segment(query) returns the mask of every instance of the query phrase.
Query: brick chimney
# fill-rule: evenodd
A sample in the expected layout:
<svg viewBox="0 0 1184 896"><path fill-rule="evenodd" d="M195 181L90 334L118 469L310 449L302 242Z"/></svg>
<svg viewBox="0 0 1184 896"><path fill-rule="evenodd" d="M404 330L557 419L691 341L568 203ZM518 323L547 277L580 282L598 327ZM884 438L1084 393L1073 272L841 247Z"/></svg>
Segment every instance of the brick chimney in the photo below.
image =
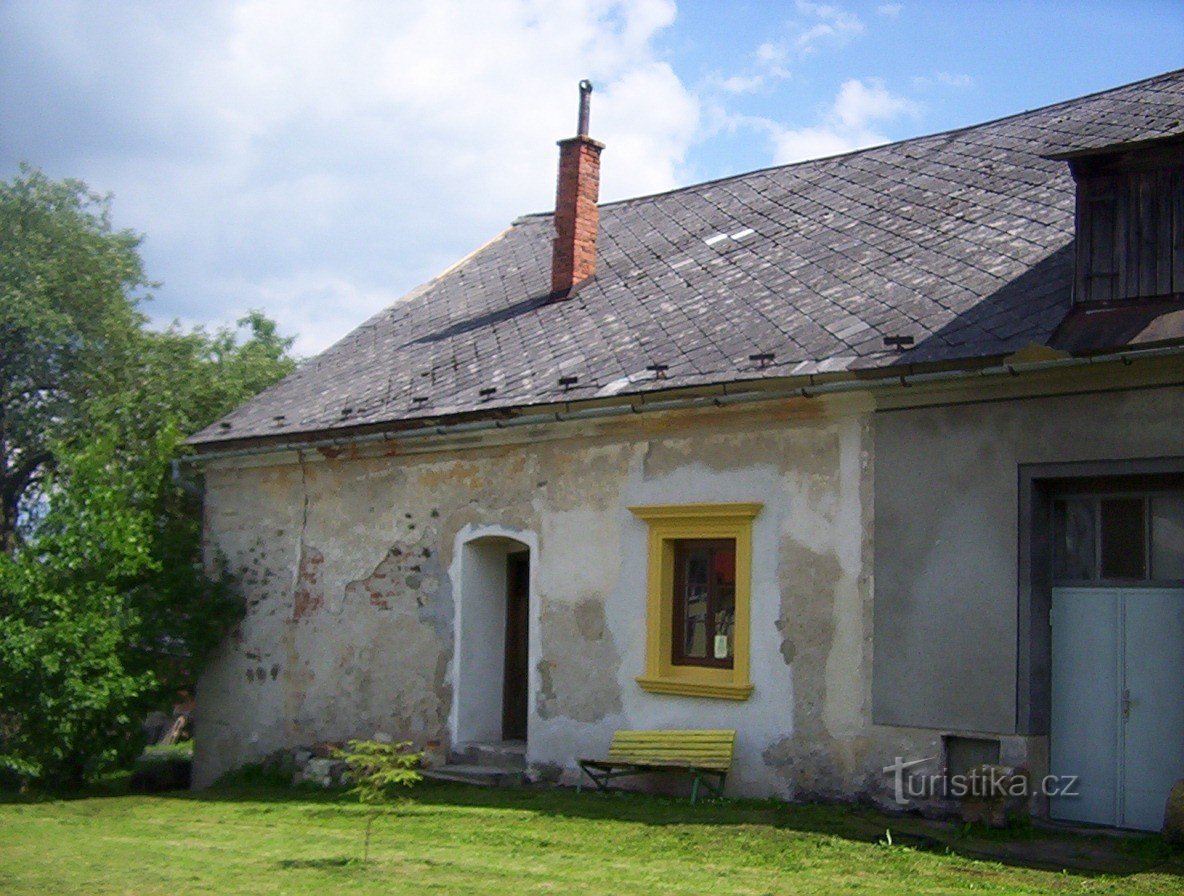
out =
<svg viewBox="0 0 1184 896"><path fill-rule="evenodd" d="M598 225L598 199L600 155L604 145L588 137L589 107L592 84L586 80L580 82L580 100L578 133L575 137L559 141L560 155L557 184L552 265L552 296L557 299L567 297L575 286L594 275L596 264L596 245Z"/></svg>

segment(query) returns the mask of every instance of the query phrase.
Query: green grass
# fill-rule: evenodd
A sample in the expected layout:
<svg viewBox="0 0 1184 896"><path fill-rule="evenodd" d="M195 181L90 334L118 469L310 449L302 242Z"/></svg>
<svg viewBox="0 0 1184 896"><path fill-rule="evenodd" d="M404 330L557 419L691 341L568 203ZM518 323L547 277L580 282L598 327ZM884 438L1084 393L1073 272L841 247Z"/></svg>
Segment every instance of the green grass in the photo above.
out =
<svg viewBox="0 0 1184 896"><path fill-rule="evenodd" d="M150 745L145 748L141 757L141 761L181 760L192 759L193 755L193 740L184 740L171 745Z"/></svg>
<svg viewBox="0 0 1184 896"><path fill-rule="evenodd" d="M1164 850L1152 839L1087 838L1025 830L1012 837L987 836L955 826L880 815L870 809L738 801L689 805L686 801L627 794L580 794L558 791L494 791L426 783L376 822L370 862L359 861L367 810L342 795L239 785L196 794L129 796L112 791L72 800L26 798L0 803L0 894L174 894L470 893L770 894L1120 893L1180 893L1184 888L1184 856ZM1066 861L1092 870L1060 870Z"/></svg>

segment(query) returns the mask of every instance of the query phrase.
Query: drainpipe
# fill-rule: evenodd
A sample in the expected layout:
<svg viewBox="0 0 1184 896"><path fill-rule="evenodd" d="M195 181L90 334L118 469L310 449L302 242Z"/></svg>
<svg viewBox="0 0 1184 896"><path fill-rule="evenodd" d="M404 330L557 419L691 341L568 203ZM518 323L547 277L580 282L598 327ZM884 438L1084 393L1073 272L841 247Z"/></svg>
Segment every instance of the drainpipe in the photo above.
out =
<svg viewBox="0 0 1184 896"><path fill-rule="evenodd" d="M504 420L483 420L452 424L437 424L404 430L327 438L313 441L298 441L222 451L208 451L174 460L174 469L181 463L203 464L210 461L292 451L353 446L378 442L405 441L560 422L581 421L629 414L679 410L713 406L719 407L797 397L807 397L863 391L872 392L892 387L973 380L1005 375L1018 375L1116 362L1128 364L1134 361L1184 354L1184 346L1176 345L1152 349L1132 350L1094 356L1061 358L1036 362L1004 363L974 370L938 371L882 377L871 380L849 379L816 384L810 374L807 383L798 387L729 393L725 383L717 395L701 395L683 399L647 400L644 395L621 405L526 415Z"/></svg>
<svg viewBox="0 0 1184 896"><path fill-rule="evenodd" d="M176 458L171 460L171 481L188 494L197 497L202 497L203 493L202 487L192 480L185 478L181 471L181 466L182 462L192 462L192 456L188 457Z"/></svg>

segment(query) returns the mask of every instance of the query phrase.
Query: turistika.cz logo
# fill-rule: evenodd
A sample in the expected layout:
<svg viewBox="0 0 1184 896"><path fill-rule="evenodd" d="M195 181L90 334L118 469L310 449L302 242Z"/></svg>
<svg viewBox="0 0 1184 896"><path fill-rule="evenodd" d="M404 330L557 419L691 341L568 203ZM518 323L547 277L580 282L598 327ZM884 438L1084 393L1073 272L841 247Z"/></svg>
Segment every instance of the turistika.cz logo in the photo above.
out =
<svg viewBox="0 0 1184 896"><path fill-rule="evenodd" d="M1047 797L1079 797L1078 785L1079 775L1047 775L1035 782L1025 773L998 766L985 765L965 773L949 774L944 771L926 774L914 770L937 760L936 756L906 761L897 755L892 764L883 768L883 773L893 775L894 801L899 805L906 805L912 800L942 798L996 800L1012 798L1026 798L1038 793Z"/></svg>

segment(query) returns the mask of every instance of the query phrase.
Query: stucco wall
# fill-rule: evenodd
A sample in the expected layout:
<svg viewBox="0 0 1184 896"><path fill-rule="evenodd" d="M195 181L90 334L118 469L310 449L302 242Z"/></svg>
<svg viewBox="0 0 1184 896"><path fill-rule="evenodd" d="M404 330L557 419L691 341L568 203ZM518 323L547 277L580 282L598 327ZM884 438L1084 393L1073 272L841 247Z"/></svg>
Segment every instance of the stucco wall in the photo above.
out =
<svg viewBox="0 0 1184 896"><path fill-rule="evenodd" d="M1184 454L1184 388L1175 387L990 402L883 412L876 414L875 544L877 549L875 592L874 720L878 723L997 733L1016 731L1018 489L1019 465L1163 457Z"/></svg>
<svg viewBox="0 0 1184 896"><path fill-rule="evenodd" d="M742 411L646 417L597 429L570 427L559 440L526 436L522 445L485 444L412 454L396 446L383 456L304 454L263 461L222 461L207 469L206 520L210 556L222 555L241 576L250 612L199 685L197 785L281 747L387 732L393 737L448 741L456 721L455 621L464 604L463 546L471 539L512 537L532 547L528 761L540 777L575 781L573 757L603 753L617 727L728 727L739 731L731 792L791 796L852 794L868 788L903 740L929 737L870 728L873 444L870 406L813 399ZM742 702L651 694L633 681L645 668L646 526L626 509L632 505L748 501L765 504L754 525L750 699Z"/></svg>

